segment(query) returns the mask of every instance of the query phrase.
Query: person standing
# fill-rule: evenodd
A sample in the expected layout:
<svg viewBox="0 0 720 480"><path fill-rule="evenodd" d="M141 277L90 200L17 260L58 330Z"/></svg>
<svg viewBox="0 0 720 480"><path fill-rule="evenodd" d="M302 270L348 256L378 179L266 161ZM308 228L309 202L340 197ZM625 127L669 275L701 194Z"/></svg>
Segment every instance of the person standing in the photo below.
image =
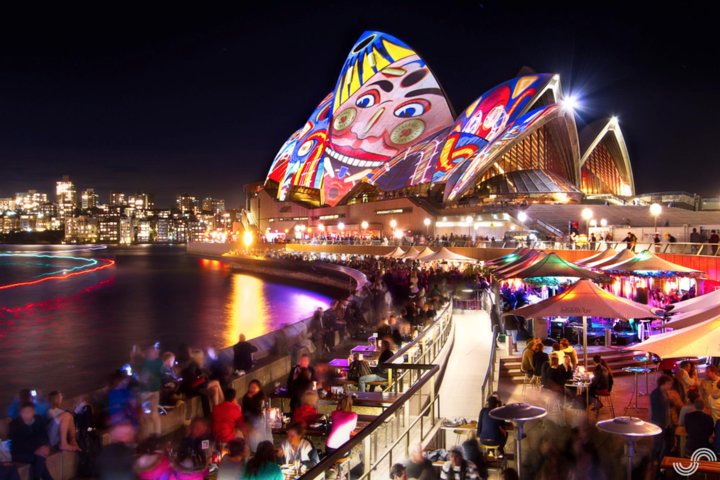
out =
<svg viewBox="0 0 720 480"><path fill-rule="evenodd" d="M258 351L257 347L251 343L247 341L244 334L240 334L238 343L233 346L234 357L233 362L233 366L236 373L243 372L249 372L252 368L254 363L253 354Z"/></svg>
<svg viewBox="0 0 720 480"><path fill-rule="evenodd" d="M720 237L716 231L717 230L711 230L711 234L709 238L709 242L712 246L712 251L714 256L716 254L718 249L718 245L720 242Z"/></svg>
<svg viewBox="0 0 720 480"><path fill-rule="evenodd" d="M162 385L162 375L163 363L159 355L159 351L154 344L145 349L145 355L140 373L142 410L145 415L149 416L152 427L149 434L161 435L161 421L159 412L160 392Z"/></svg>
<svg viewBox="0 0 720 480"><path fill-rule="evenodd" d="M659 435L653 436L653 458L659 462L672 448L674 441L674 428L671 413L671 405L668 392L672 387L673 381L672 377L665 375L658 377L657 386L650 394L650 421L664 431Z"/></svg>
<svg viewBox="0 0 720 480"><path fill-rule="evenodd" d="M687 413L684 419L685 427L687 432L686 453L689 457L695 450L702 448L711 449L710 439L714 432L714 423L712 417L704 412L705 404L701 399L697 399L694 403L694 411Z"/></svg>

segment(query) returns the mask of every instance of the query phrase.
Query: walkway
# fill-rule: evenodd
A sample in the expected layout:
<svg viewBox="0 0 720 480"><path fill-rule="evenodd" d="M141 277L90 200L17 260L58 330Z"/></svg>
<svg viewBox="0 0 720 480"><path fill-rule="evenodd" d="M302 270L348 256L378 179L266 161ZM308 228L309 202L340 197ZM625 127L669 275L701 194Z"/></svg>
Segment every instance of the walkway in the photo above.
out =
<svg viewBox="0 0 720 480"><path fill-rule="evenodd" d="M461 417L475 421L484 402L481 396L481 388L488 365L491 348L492 339L489 315L484 311L462 311L456 310L453 316L455 324L455 342L440 389L441 405L441 416L450 419Z"/></svg>

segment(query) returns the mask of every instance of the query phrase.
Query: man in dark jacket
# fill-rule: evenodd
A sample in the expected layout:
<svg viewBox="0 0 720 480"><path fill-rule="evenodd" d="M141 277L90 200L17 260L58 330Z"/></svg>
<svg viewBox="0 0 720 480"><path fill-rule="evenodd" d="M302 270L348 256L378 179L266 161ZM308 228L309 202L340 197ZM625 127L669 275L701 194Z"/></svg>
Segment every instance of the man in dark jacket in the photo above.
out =
<svg viewBox="0 0 720 480"><path fill-rule="evenodd" d="M12 420L9 426L9 433L11 453L14 462L26 463L30 465L30 478L34 480L40 479L49 480L53 479L46 466L46 459L50 452L47 431L47 422L35 413L35 407L33 403L28 402L22 404L20 408L20 416Z"/></svg>
<svg viewBox="0 0 720 480"><path fill-rule="evenodd" d="M674 429L670 409L670 403L667 391L672 388L673 378L667 375L663 375L658 378L657 384L657 388L652 391L650 395L650 419L652 423L663 429L663 433L653 437L653 458L659 461L666 455L673 444Z"/></svg>
<svg viewBox="0 0 720 480"><path fill-rule="evenodd" d="M710 437L714 434L714 425L713 418L704 411L705 405L702 399L699 399L694 402L695 411L686 414L684 420L687 433L686 450L686 454L691 454L696 450L702 448L711 449Z"/></svg>
<svg viewBox="0 0 720 480"><path fill-rule="evenodd" d="M258 351L257 347L247 341L244 334L240 334L238 343L233 346L234 356L233 366L235 371L242 371L247 372L251 370L253 366L253 354Z"/></svg>

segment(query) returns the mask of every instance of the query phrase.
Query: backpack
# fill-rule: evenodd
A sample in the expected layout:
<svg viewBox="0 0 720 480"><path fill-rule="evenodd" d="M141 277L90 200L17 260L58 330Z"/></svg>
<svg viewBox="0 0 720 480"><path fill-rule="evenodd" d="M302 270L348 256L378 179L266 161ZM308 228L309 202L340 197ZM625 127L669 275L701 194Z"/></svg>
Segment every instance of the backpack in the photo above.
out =
<svg viewBox="0 0 720 480"><path fill-rule="evenodd" d="M348 379L357 381L361 377L372 373L369 366L368 362L364 360L358 360L352 362L349 367L348 372Z"/></svg>

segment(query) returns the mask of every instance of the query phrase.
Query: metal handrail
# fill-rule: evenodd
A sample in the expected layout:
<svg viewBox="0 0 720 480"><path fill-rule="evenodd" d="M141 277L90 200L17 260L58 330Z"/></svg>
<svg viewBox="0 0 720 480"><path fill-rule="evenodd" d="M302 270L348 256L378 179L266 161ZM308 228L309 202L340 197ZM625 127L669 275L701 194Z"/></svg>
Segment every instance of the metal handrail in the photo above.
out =
<svg viewBox="0 0 720 480"><path fill-rule="evenodd" d="M413 348L417 346L420 341L435 327L445 320L446 314L452 315L452 301L448 301L446 305L436 316L435 320L429 325L416 337L411 341L401 347L386 363L394 363L398 360L402 360L404 354Z"/></svg>
<svg viewBox="0 0 720 480"><path fill-rule="evenodd" d="M488 385L491 390L494 384L495 372L495 365L498 334L498 330L497 326L493 326L492 333L492 341L488 367L481 388L482 401L485 402L490 392L488 392Z"/></svg>
<svg viewBox="0 0 720 480"><path fill-rule="evenodd" d="M402 409L409 400L418 392L439 372L440 368L438 365L388 365L388 368L423 369L427 370L416 382L394 402L357 434L333 453L327 456L316 465L308 470L301 478L307 480L319 477L332 467L341 459L351 452L353 448L359 445L375 431L383 425L387 419ZM434 404L434 399L421 411L425 413L429 405Z"/></svg>

